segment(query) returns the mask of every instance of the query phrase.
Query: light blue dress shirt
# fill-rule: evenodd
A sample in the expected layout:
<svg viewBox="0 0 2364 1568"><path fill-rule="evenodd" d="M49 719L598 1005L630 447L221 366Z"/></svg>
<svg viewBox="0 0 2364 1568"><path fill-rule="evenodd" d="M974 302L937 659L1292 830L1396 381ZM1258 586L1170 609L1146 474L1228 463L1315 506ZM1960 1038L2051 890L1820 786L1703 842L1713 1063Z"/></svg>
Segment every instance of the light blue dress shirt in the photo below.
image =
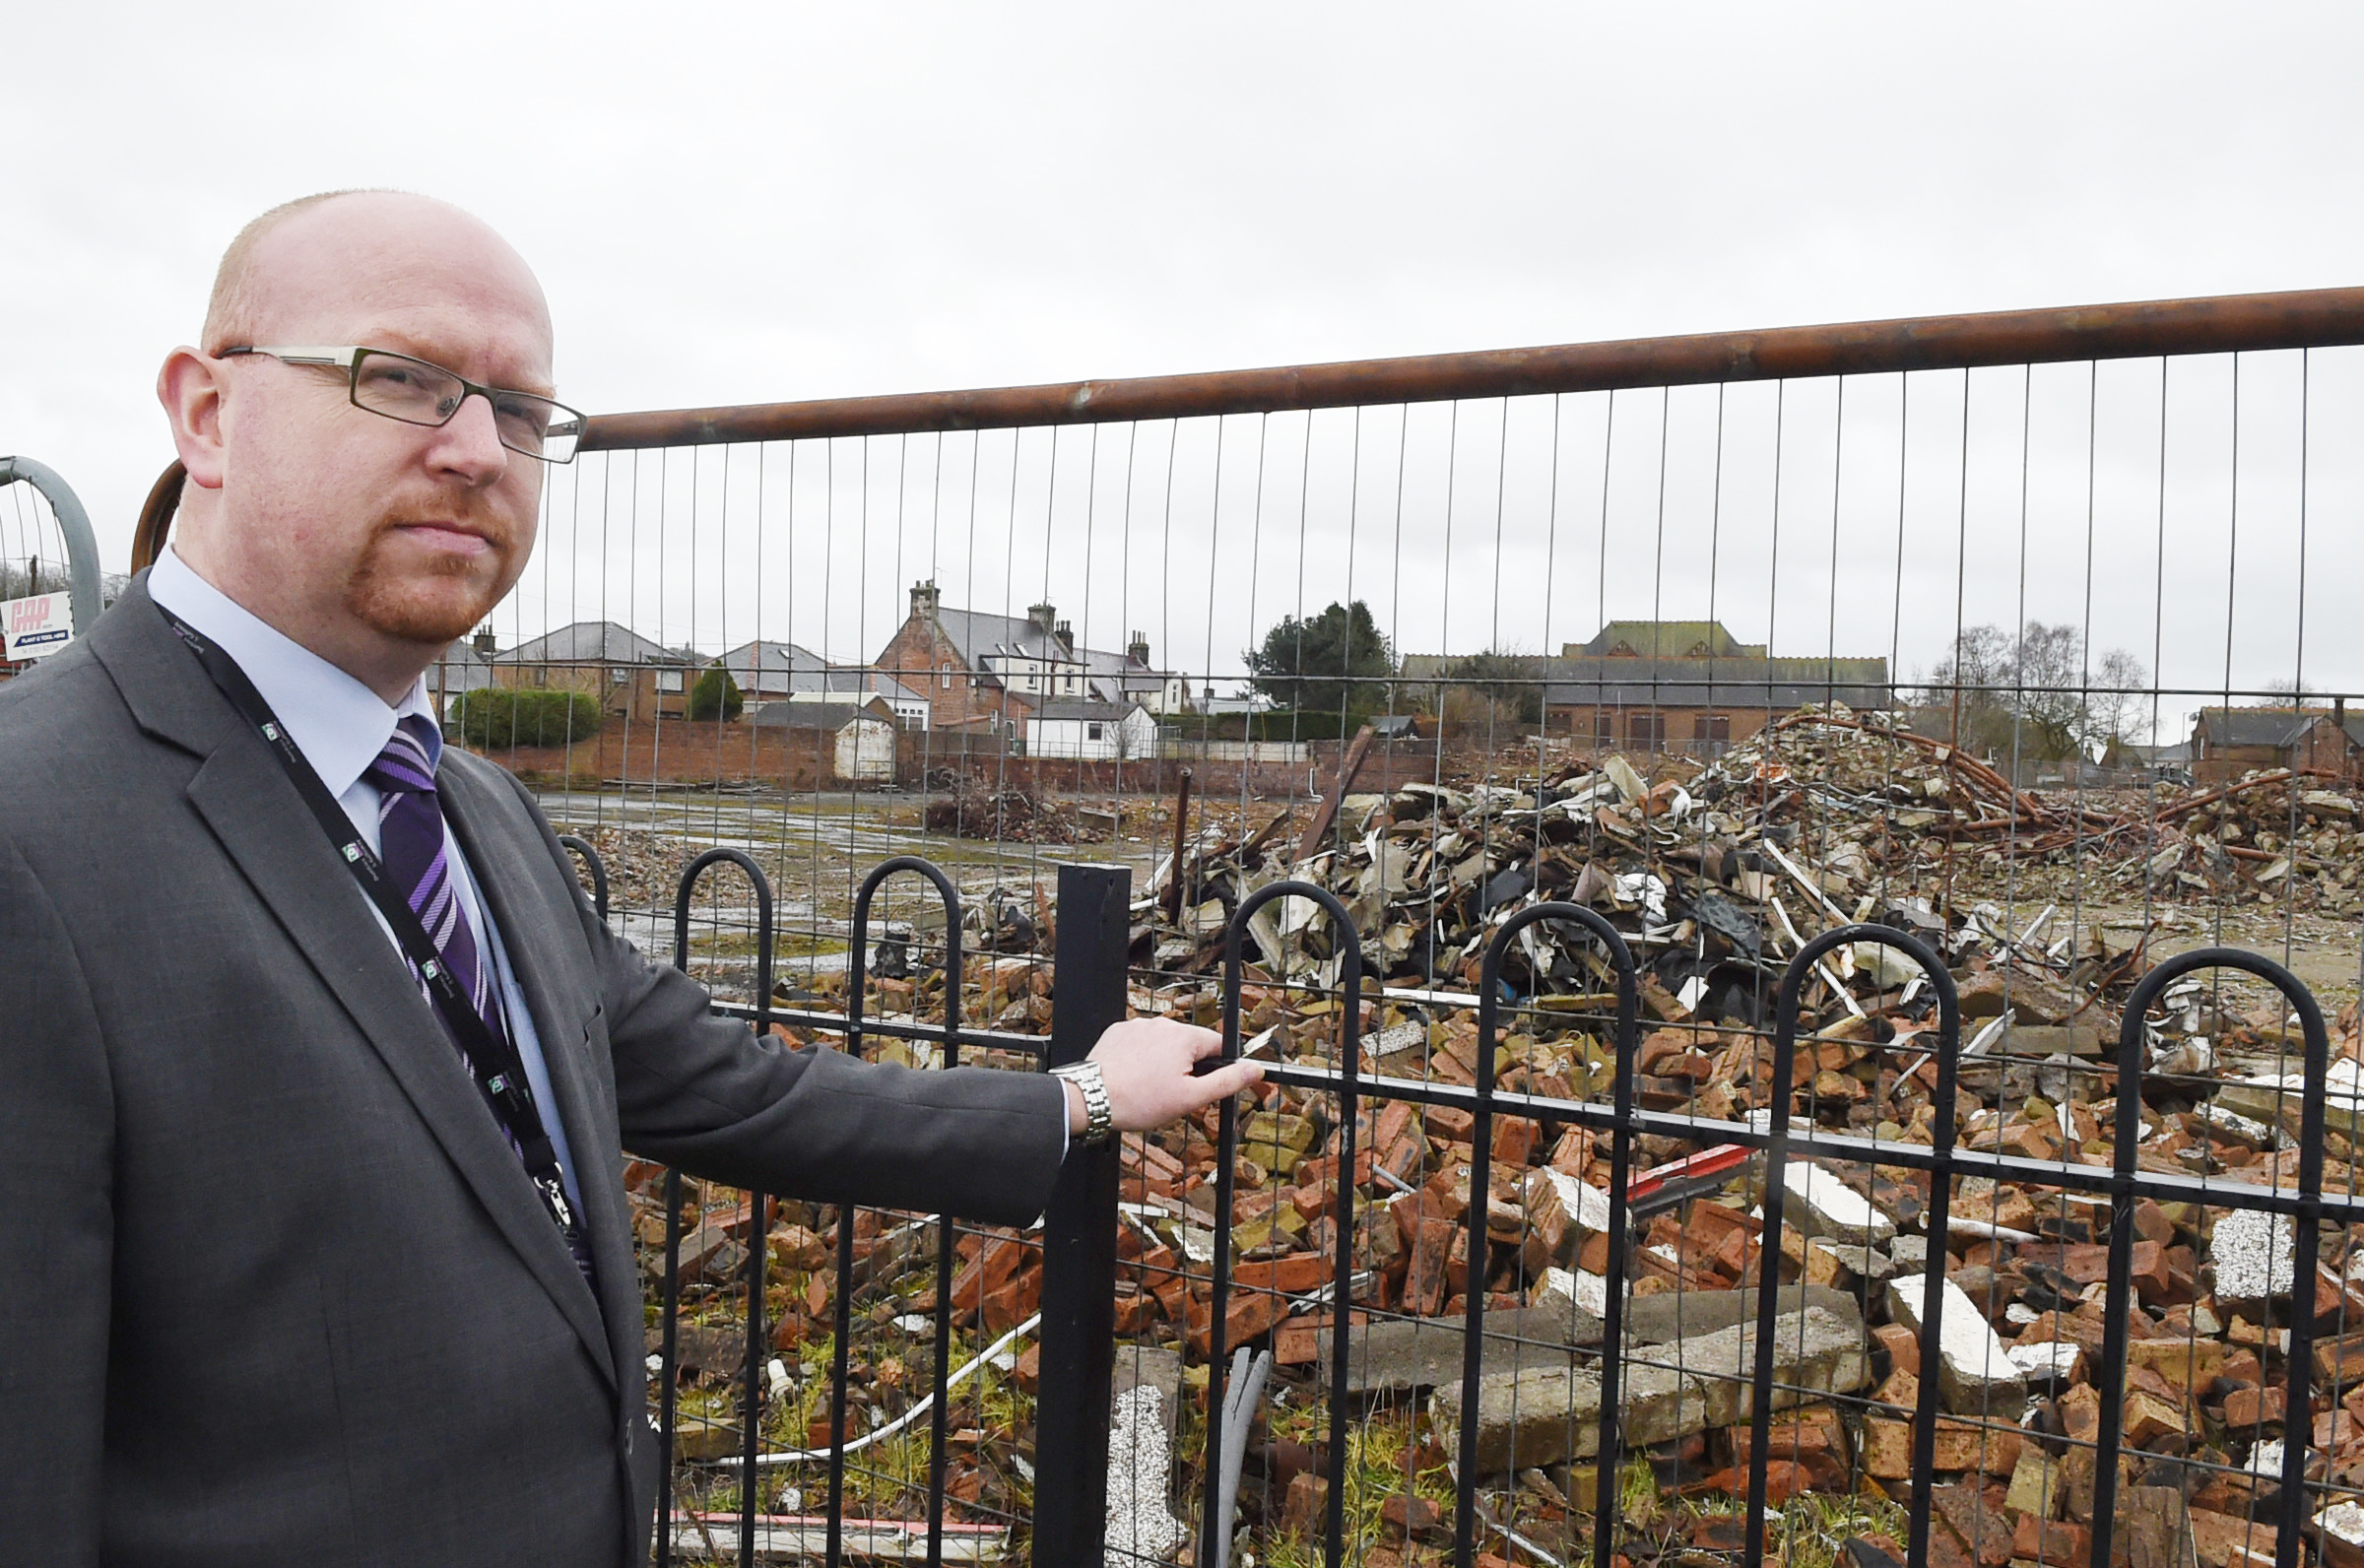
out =
<svg viewBox="0 0 2364 1568"><path fill-rule="evenodd" d="M279 632L203 579L167 546L148 574L150 597L224 649L246 674L373 852L378 851L380 791L362 775L392 737L398 720L415 713L438 720L421 683L415 683L399 706L391 707L355 678ZM555 1147L569 1199L580 1213L582 1201L565 1130L560 1123L534 1022L497 929L490 917L448 819L444 824L446 856L463 908L491 958L527 1079ZM356 882L352 890L399 952L391 928ZM455 1050L449 1058L454 1073L466 1072ZM318 830L306 819L298 830Z"/></svg>

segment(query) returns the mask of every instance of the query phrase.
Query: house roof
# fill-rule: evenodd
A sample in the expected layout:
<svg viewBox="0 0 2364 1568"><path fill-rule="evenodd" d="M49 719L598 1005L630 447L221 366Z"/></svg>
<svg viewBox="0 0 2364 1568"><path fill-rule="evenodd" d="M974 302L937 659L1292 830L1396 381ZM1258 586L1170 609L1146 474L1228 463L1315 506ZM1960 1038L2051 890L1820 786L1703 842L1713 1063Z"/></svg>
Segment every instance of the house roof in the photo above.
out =
<svg viewBox="0 0 2364 1568"><path fill-rule="evenodd" d="M925 701L925 695L883 672L864 668L831 667L821 656L793 643L755 640L724 653L720 658L744 691L762 694L840 693L853 696L876 694L902 701Z"/></svg>
<svg viewBox="0 0 2364 1568"><path fill-rule="evenodd" d="M1030 717L1039 720L1122 722L1143 709L1141 702L1128 700L1115 702L1080 699L1045 701Z"/></svg>
<svg viewBox="0 0 2364 1568"><path fill-rule="evenodd" d="M610 664L692 665L704 662L700 655L670 649L613 621L579 621L494 654L492 662L503 664L591 663Z"/></svg>
<svg viewBox="0 0 2364 1568"><path fill-rule="evenodd" d="M1894 701L1885 658L1653 658L1619 655L1553 659L1545 662L1544 699L1548 704L1616 707L1694 707L1786 709L1835 700L1854 708L1886 708Z"/></svg>
<svg viewBox="0 0 2364 1568"><path fill-rule="evenodd" d="M2287 747L2297 744L2313 724L2333 718L2331 708L2275 707L2201 707L2195 728L2196 741L2203 730L2208 744L2223 747ZM2347 716L2344 729L2351 743L2364 744L2364 715Z"/></svg>
<svg viewBox="0 0 2364 1568"><path fill-rule="evenodd" d="M837 669L824 672L814 688L837 693L878 695L895 701L924 703L928 700L924 693L886 674L875 670L853 669Z"/></svg>
<svg viewBox="0 0 2364 1568"><path fill-rule="evenodd" d="M756 639L727 651L719 657L742 689L750 692L799 689L797 679L826 670L827 660L794 643Z"/></svg>
<svg viewBox="0 0 2364 1568"><path fill-rule="evenodd" d="M1031 620L984 612L938 607L934 619L971 670L983 670L987 658L1021 658L1072 663L1075 654L1071 648Z"/></svg>
<svg viewBox="0 0 2364 1568"><path fill-rule="evenodd" d="M1155 671L1127 654L1078 647L1030 619L938 606L934 619L971 671L986 671L988 660L1025 659L1048 663L1079 664L1095 698L1111 702L1162 683L1167 673Z"/></svg>
<svg viewBox="0 0 2364 1568"><path fill-rule="evenodd" d="M893 722L889 715L879 710L884 699L874 697L867 703L823 701L768 702L754 708L747 716L747 722L754 725L798 730L840 730L850 723L862 721L889 724Z"/></svg>
<svg viewBox="0 0 2364 1568"><path fill-rule="evenodd" d="M440 653L424 674L427 689L447 693L485 688L492 684L490 666L485 656L466 638L455 641Z"/></svg>
<svg viewBox="0 0 2364 1568"><path fill-rule="evenodd" d="M1720 621L1623 620L1608 622L1592 640L1562 649L1565 656L1668 658L1764 658L1766 647L1740 643Z"/></svg>
<svg viewBox="0 0 2364 1568"><path fill-rule="evenodd" d="M1118 654L1084 648L1079 654L1084 664L1087 684L1095 698L1104 701L1125 701L1135 692L1159 692L1171 673L1154 670L1127 654Z"/></svg>

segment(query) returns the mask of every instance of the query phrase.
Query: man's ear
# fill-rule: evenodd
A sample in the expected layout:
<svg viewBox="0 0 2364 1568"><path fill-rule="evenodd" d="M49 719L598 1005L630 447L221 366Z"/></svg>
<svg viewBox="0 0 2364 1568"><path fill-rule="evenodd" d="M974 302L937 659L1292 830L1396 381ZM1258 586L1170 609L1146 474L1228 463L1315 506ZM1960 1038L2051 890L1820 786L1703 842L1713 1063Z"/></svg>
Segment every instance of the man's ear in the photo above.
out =
<svg viewBox="0 0 2364 1568"><path fill-rule="evenodd" d="M202 489L219 490L225 479L223 362L184 345L170 353L160 372L157 392L167 416L179 460L185 469L188 482Z"/></svg>

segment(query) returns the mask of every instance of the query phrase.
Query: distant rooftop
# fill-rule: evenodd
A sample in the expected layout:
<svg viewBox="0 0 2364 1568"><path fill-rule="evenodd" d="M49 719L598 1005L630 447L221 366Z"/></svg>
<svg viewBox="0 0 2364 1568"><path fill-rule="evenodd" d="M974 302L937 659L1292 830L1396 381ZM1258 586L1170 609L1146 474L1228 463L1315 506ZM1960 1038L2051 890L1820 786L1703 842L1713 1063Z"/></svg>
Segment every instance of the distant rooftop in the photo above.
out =
<svg viewBox="0 0 2364 1568"><path fill-rule="evenodd" d="M1563 645L1561 657L1633 657L1670 659L1741 658L1764 659L1768 653L1767 645L1740 644L1720 621L1624 620L1609 621L1590 641Z"/></svg>
<svg viewBox="0 0 2364 1568"><path fill-rule="evenodd" d="M1077 720L1102 722L1121 722L1144 705L1135 700L1111 701L1070 699L1049 701L1042 704L1033 717L1051 720Z"/></svg>
<svg viewBox="0 0 2364 1568"><path fill-rule="evenodd" d="M553 663L685 665L703 664L703 657L693 652L670 649L616 622L604 621L578 621L492 655L494 664L546 664Z"/></svg>

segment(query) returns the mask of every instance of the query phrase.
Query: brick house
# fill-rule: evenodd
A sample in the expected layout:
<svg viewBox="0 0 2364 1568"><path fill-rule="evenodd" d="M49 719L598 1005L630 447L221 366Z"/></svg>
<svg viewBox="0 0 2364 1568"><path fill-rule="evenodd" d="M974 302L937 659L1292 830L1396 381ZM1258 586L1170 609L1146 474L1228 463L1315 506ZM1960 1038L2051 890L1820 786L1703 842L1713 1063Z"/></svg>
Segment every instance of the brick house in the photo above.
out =
<svg viewBox="0 0 2364 1568"><path fill-rule="evenodd" d="M2364 750L2364 717L2349 718L2343 700L2330 708L2280 706L2201 708L2196 718L2191 747L2194 773L2203 784L2224 784L2250 769L2279 767L2315 769L2346 776L2354 773Z"/></svg>
<svg viewBox="0 0 2364 1568"><path fill-rule="evenodd" d="M667 648L613 621L576 622L493 655L487 661L493 686L521 689L568 689L591 695L606 715L639 721L686 715L690 687L706 660L700 655Z"/></svg>
<svg viewBox="0 0 2364 1568"><path fill-rule="evenodd" d="M1185 677L1151 668L1148 641L1137 632L1122 655L1078 646L1071 627L1049 604L1035 605L1023 619L946 607L934 582L913 585L907 618L873 661L872 670L927 696L932 728L1015 738L1023 736L1026 720L1052 701L1138 702L1152 713L1182 712L1187 705Z"/></svg>
<svg viewBox="0 0 2364 1568"><path fill-rule="evenodd" d="M1772 657L1765 645L1741 644L1718 621L1612 621L1588 642L1565 644L1558 657L1543 661L1544 733L1572 736L1590 747L1712 756L1760 731L1769 718L1802 706L1838 701L1856 710L1886 709L1894 702L1886 658Z"/></svg>

